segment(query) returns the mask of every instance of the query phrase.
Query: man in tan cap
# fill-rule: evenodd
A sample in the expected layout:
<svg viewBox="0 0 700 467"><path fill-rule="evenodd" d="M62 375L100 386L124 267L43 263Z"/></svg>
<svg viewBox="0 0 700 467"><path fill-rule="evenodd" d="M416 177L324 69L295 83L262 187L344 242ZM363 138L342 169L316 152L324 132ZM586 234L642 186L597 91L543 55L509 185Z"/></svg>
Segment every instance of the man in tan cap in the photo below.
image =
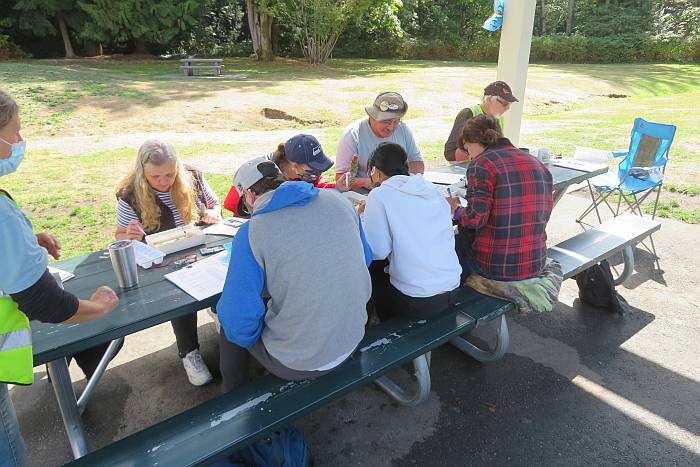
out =
<svg viewBox="0 0 700 467"><path fill-rule="evenodd" d="M456 118L449 136L444 146L444 156L447 161L459 161L468 160L469 157L460 145L459 140L464 124L470 119L483 114L491 116L498 120L502 130L504 125L502 116L510 107L511 103L519 101L512 93L510 86L503 81L496 81L491 83L485 88L481 103L471 107L462 109L458 114Z"/></svg>
<svg viewBox="0 0 700 467"><path fill-rule="evenodd" d="M382 92L376 98L373 104L365 107L368 118L362 118L350 124L344 131L339 143L336 158L336 178L339 179L347 173L354 178L352 188L374 188L367 175L367 163L371 154L378 145L385 142L392 142L401 145L408 154L409 169L411 173L422 173L424 169L423 158L416 144L412 133L405 123L401 121L406 112L408 107L402 96L395 92Z"/></svg>

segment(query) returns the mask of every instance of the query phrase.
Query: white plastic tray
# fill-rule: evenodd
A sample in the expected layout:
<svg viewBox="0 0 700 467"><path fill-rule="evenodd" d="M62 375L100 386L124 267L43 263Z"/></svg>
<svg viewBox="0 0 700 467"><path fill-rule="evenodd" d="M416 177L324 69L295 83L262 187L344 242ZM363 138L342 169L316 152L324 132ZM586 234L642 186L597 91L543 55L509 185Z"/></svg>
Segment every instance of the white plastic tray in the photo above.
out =
<svg viewBox="0 0 700 467"><path fill-rule="evenodd" d="M192 224L146 236L145 238L148 245L157 249L166 254L168 254L194 247L205 243L206 239L206 235L197 227Z"/></svg>

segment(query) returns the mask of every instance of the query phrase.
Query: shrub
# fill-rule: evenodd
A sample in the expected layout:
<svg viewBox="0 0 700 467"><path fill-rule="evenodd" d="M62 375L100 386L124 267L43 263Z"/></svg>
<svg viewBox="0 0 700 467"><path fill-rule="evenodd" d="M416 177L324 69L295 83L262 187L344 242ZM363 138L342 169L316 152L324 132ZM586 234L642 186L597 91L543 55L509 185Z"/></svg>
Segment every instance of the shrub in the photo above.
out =
<svg viewBox="0 0 700 467"><path fill-rule="evenodd" d="M0 60L16 59L23 58L27 56L19 47L10 40L9 36L0 33Z"/></svg>

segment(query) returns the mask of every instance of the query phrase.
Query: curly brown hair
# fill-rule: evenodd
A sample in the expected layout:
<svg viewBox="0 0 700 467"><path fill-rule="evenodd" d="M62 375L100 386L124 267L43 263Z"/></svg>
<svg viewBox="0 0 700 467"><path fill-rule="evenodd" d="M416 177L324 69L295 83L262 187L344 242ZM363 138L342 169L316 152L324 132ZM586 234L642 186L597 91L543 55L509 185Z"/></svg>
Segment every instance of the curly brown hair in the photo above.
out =
<svg viewBox="0 0 700 467"><path fill-rule="evenodd" d="M497 119L486 115L480 115L475 118L468 120L463 127L460 143L478 143L485 147L490 147L495 145L499 139L503 138L503 132Z"/></svg>

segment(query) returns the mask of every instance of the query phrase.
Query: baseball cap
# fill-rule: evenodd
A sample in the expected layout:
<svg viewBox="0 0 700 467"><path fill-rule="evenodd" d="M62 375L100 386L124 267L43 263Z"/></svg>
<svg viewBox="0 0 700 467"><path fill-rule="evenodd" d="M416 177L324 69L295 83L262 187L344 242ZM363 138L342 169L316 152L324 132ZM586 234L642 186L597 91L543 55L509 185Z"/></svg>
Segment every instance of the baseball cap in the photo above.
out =
<svg viewBox="0 0 700 467"><path fill-rule="evenodd" d="M401 95L395 92L381 92L375 99L373 105L367 106L365 108L367 114L375 120L380 121L402 117L406 114L408 106Z"/></svg>
<svg viewBox="0 0 700 467"><path fill-rule="evenodd" d="M333 161L326 156L319 142L314 136L306 134L299 134L289 139L284 145L285 158L293 162L307 164L315 172L320 174L334 165Z"/></svg>
<svg viewBox="0 0 700 467"><path fill-rule="evenodd" d="M496 81L489 84L484 90L484 96L496 96L501 98L509 102L518 102L518 100L514 95L513 97L512 91L509 85L503 81Z"/></svg>
<svg viewBox="0 0 700 467"><path fill-rule="evenodd" d="M233 183L236 188L242 193L243 190L249 190L250 187L265 177L272 177L278 175L280 172L278 167L266 157L260 157L248 161L241 165L234 176Z"/></svg>

